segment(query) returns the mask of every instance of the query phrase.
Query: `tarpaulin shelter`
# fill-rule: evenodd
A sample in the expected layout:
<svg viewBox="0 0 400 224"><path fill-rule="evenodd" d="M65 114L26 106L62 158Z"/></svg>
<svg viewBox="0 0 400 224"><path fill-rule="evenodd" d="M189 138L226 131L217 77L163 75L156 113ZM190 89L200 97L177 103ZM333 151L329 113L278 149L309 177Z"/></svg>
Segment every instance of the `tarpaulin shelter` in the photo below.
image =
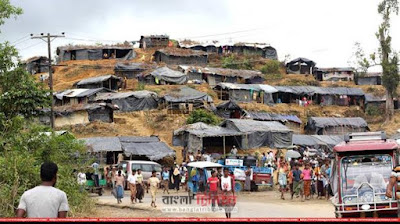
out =
<svg viewBox="0 0 400 224"><path fill-rule="evenodd" d="M298 100L301 100L304 96L308 99L312 99L314 103L322 105L322 106L327 105L363 105L364 99L365 94L362 89L358 88L338 87L328 87L306 86L274 86L277 91L273 96L275 102L288 103L294 103Z"/></svg>
<svg viewBox="0 0 400 224"><path fill-rule="evenodd" d="M185 40L178 43L180 47L186 49L199 50L204 51L210 53L224 54L229 53L234 53L240 55L254 55L266 58L273 60L278 60L278 55L276 49L268 44L264 43L224 43L217 41L199 43L199 42Z"/></svg>
<svg viewBox="0 0 400 224"><path fill-rule="evenodd" d="M316 64L315 62L309 59L300 57L295 59L294 59L286 64L286 68L287 74L312 74L314 68Z"/></svg>
<svg viewBox="0 0 400 224"><path fill-rule="evenodd" d="M234 145L238 145L241 141L242 133L237 131L225 128L218 126L213 126L200 122L192 124L186 125L174 131L173 140L173 146L182 146L186 148L190 152L196 152L206 147L208 153L215 152L226 154L230 148Z"/></svg>
<svg viewBox="0 0 400 224"><path fill-rule="evenodd" d="M94 121L100 121L108 123L112 123L114 121L114 117L113 112L117 109L113 105L104 103L92 103L88 104L79 104L63 106L54 107L55 127L59 127L73 125L84 125ZM50 124L50 111L46 109L44 115L39 118L40 121L45 124Z"/></svg>
<svg viewBox="0 0 400 224"><path fill-rule="evenodd" d="M112 90L117 90L121 87L122 83L122 79L116 76L112 75L102 75L104 76L93 77L85 79L83 79L79 81L74 84L74 87L78 88L89 89L102 88L106 88Z"/></svg>
<svg viewBox="0 0 400 224"><path fill-rule="evenodd" d="M208 84L212 87L222 82L231 83L240 83L255 84L264 82L263 74L259 71L239 69L216 68L210 67L193 66L183 65L178 66L188 75L188 80L206 80Z"/></svg>
<svg viewBox="0 0 400 224"><path fill-rule="evenodd" d="M97 88L95 89L70 89L54 93L53 92L53 97L55 101L55 105L58 106L66 105L85 104L91 102L93 102L97 94L107 92L112 92L111 90L104 88Z"/></svg>
<svg viewBox="0 0 400 224"><path fill-rule="evenodd" d="M134 47L129 45L125 46L115 45L93 46L88 46L80 45L82 46L76 45L78 46L63 46L57 48L57 53L59 62L73 60L91 60L112 59L114 58L119 59L128 60L132 59L136 57L136 54L133 48Z"/></svg>
<svg viewBox="0 0 400 224"><path fill-rule="evenodd" d="M353 81L354 79L354 68L348 67L339 67L337 68L314 68L313 74L316 79L320 81Z"/></svg>
<svg viewBox="0 0 400 224"><path fill-rule="evenodd" d="M96 137L79 139L84 141L87 147L89 152L98 153L101 155L106 154L107 164L117 164L117 157L118 153L124 153L125 156L129 158L136 157L142 158L145 157L150 160L159 160L165 157L175 155L175 151L169 147L156 136L145 137L133 136L125 136L121 137Z"/></svg>
<svg viewBox="0 0 400 224"><path fill-rule="evenodd" d="M382 85L382 73L376 72L370 72L365 74L359 75L361 74L356 75L355 80L356 85Z"/></svg>
<svg viewBox="0 0 400 224"><path fill-rule="evenodd" d="M22 63L25 67L28 72L33 75L34 74L41 73L45 73L49 72L49 61L47 57L43 56L34 56L36 57L32 57L26 60Z"/></svg>
<svg viewBox="0 0 400 224"><path fill-rule="evenodd" d="M294 134L293 137L293 145L304 147L308 147L321 150L328 150L332 152L333 147L344 140L344 136L342 135L302 135Z"/></svg>
<svg viewBox="0 0 400 224"><path fill-rule="evenodd" d="M271 86L263 84L243 84L223 83L219 83L212 89L218 94L219 99L226 100L232 100L240 102L251 102L253 101L266 104L272 104L274 103L272 94L277 92L278 90Z"/></svg>
<svg viewBox="0 0 400 224"><path fill-rule="evenodd" d="M288 147L292 145L292 137L293 131L288 128L282 124L278 122L274 121L268 122L251 120L247 119L229 119L224 121L220 126L223 127L243 133L242 134L242 140L239 145L240 149L245 149L258 148L263 146L267 146L273 148L284 148Z"/></svg>
<svg viewBox="0 0 400 224"><path fill-rule="evenodd" d="M187 81L187 75L179 71L173 70L167 67L160 67L151 72L150 73L150 74L144 77L146 83L149 84L163 84L161 85L170 84L185 84Z"/></svg>
<svg viewBox="0 0 400 224"><path fill-rule="evenodd" d="M184 112L190 112L195 109L206 108L213 102L212 98L207 94L186 86L182 86L177 89L172 90L167 93L163 98L164 103L165 103L168 110Z"/></svg>
<svg viewBox="0 0 400 224"><path fill-rule="evenodd" d="M120 112L125 112L136 111L156 109L158 106L159 100L158 95L154 92L144 90L142 91L121 92L117 93L102 93L98 94L94 101L99 102L105 102L113 104L118 106Z"/></svg>
<svg viewBox="0 0 400 224"><path fill-rule="evenodd" d="M147 65L143 63L117 63L114 68L115 75L119 77L125 77L128 79L132 79L136 78L136 77L147 69L148 65Z"/></svg>
<svg viewBox="0 0 400 224"><path fill-rule="evenodd" d="M289 128L296 133L299 133L302 122L296 115L292 115L278 114L264 112L246 111L246 118L249 118L254 120L263 121L277 121L283 124Z"/></svg>
<svg viewBox="0 0 400 224"><path fill-rule="evenodd" d="M141 36L140 42L140 46L139 47L144 49L153 48L163 48L168 46L169 42L169 36L167 35L150 35L146 36Z"/></svg>
<svg viewBox="0 0 400 224"><path fill-rule="evenodd" d="M215 114L223 118L241 118L246 115L246 111L241 108L235 101L231 100L230 101L224 102L216 106Z"/></svg>
<svg viewBox="0 0 400 224"><path fill-rule="evenodd" d="M367 123L363 118L359 117L340 118L330 117L310 117L305 127L306 134L323 135L344 135L350 132L365 132L370 130Z"/></svg>
<svg viewBox="0 0 400 224"><path fill-rule="evenodd" d="M163 63L175 65L182 65L180 64L189 65L193 64L198 65L206 65L208 62L208 55L206 52L187 49L175 48L163 48L165 49L160 49L155 52L154 57L156 62L159 63Z"/></svg>

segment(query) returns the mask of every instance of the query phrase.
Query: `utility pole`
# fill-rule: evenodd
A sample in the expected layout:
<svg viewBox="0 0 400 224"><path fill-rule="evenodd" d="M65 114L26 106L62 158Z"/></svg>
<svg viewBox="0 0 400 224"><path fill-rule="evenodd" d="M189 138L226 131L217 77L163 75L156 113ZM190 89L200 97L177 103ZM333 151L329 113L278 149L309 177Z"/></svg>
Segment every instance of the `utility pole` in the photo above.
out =
<svg viewBox="0 0 400 224"><path fill-rule="evenodd" d="M65 37L64 32L62 32L61 35L52 35L49 33L46 34L48 35L44 35L44 33L42 33L39 35L34 36L34 34L31 34L31 39L40 39L46 42L48 46L48 56L49 64L48 62L49 72L49 83L50 91L51 103L50 120L51 128L54 129L54 105L53 86L52 66L51 53L51 41L59 37Z"/></svg>

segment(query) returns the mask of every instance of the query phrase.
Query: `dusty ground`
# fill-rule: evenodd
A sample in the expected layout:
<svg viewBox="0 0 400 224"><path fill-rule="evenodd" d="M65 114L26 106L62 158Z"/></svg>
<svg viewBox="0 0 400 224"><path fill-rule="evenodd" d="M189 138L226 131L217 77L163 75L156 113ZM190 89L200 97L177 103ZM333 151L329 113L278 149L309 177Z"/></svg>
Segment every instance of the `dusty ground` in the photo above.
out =
<svg viewBox="0 0 400 224"><path fill-rule="evenodd" d="M232 217L285 217L290 218L307 217L334 218L334 210L329 201L316 199L304 202L302 202L298 199L290 200L288 194L286 200L281 200L278 191L260 191L262 192L242 193L239 194L237 204L237 212L232 213ZM112 204L112 206L105 206L97 205L95 209L91 214L87 214L86 217L217 217L222 218L225 216L223 211L198 213L182 212L177 213L173 212L165 212L163 209L172 207L172 205L163 205L161 196L168 194L157 193L157 209L151 208L150 205L150 195L146 194L143 204L135 205L130 205L129 198L129 192L125 192L125 195L122 206L116 207L116 199L106 194L101 197L96 197L100 203L107 204ZM170 196L182 195L187 195L184 191L177 194L171 192ZM129 206L132 208L127 208Z"/></svg>

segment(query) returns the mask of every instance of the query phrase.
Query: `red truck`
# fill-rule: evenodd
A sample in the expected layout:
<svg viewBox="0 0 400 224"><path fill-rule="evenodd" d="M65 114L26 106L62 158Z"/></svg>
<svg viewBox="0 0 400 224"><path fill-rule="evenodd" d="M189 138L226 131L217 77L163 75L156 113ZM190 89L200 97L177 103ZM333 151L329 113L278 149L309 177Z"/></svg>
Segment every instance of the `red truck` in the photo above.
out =
<svg viewBox="0 0 400 224"><path fill-rule="evenodd" d="M397 201L393 198L389 198L385 196L386 189L393 167L396 166L399 160L398 145L394 140L386 138L385 132L368 132L366 133L351 133L345 136L345 141L337 145L333 149L335 156L332 166L330 182L332 190L334 194L332 201L335 207L335 214L337 218L348 217L397 217Z"/></svg>

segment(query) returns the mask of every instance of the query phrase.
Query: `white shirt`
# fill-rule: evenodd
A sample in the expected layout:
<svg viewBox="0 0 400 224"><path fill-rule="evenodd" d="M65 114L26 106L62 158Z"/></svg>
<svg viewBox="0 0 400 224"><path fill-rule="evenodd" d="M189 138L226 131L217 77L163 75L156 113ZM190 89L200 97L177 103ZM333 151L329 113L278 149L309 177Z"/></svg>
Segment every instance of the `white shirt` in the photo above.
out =
<svg viewBox="0 0 400 224"><path fill-rule="evenodd" d="M189 155L189 159L192 163L194 160L194 156L193 155Z"/></svg>
<svg viewBox="0 0 400 224"><path fill-rule="evenodd" d="M137 177L135 173L135 175L130 174L128 177L127 181L132 184L136 184Z"/></svg>
<svg viewBox="0 0 400 224"><path fill-rule="evenodd" d="M235 155L237 154L237 148L235 146L233 149L232 147L231 153Z"/></svg>
<svg viewBox="0 0 400 224"><path fill-rule="evenodd" d="M79 185L82 185L86 183L86 174L84 173L80 173L82 172L78 173L77 180Z"/></svg>
<svg viewBox="0 0 400 224"><path fill-rule="evenodd" d="M204 154L203 157L203 158L206 160L204 161L211 162L211 156L207 154Z"/></svg>
<svg viewBox="0 0 400 224"><path fill-rule="evenodd" d="M38 186L25 192L21 197L20 202L17 209L21 209L27 212L26 213L28 218L58 218L58 212L65 211L69 211L69 207L67 198L66 193L56 188L49 186Z"/></svg>
<svg viewBox="0 0 400 224"><path fill-rule="evenodd" d="M232 189L232 181L231 176L226 177L226 179L223 175L221 178L221 186L222 190L224 190L231 191Z"/></svg>

